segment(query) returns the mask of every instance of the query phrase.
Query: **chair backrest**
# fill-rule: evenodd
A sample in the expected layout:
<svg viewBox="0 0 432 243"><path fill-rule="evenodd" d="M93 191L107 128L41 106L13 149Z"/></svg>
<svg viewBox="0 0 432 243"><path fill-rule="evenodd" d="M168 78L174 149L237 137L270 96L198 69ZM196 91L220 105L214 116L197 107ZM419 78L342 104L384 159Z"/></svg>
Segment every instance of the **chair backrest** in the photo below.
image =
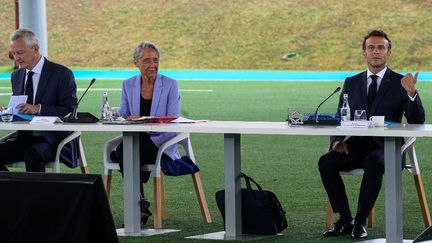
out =
<svg viewBox="0 0 432 243"><path fill-rule="evenodd" d="M75 167L79 166L83 168L87 168L87 164L85 155L84 150L81 139L81 132L75 131L70 134L60 142L57 148L55 159L45 164L45 168L51 168L54 173L60 173L60 161L68 166L72 165L75 160L76 162ZM22 161L14 163L6 166L13 168L25 168L25 163ZM10 136L14 134L10 134L0 139L3 140L12 137Z"/></svg>
<svg viewBox="0 0 432 243"><path fill-rule="evenodd" d="M104 175L108 175L110 173L107 171L112 170L120 170L120 168L119 164L114 161L111 160L110 154L122 141L123 137L122 136L118 136L112 139L111 139L104 144L103 156L104 168Z"/></svg>
<svg viewBox="0 0 432 243"><path fill-rule="evenodd" d="M402 154L405 151L408 156L410 163L408 164L407 162L405 165L405 169L407 169L411 174L416 175L420 174L420 170L414 145L416 140L416 138L414 137L405 137L404 140L405 142L402 147L401 150Z"/></svg>
<svg viewBox="0 0 432 243"><path fill-rule="evenodd" d="M70 134L60 142L57 148L56 156L54 162L61 162L67 166L71 168L80 166L82 167L83 165L87 166L86 159L84 152L84 150L81 139L81 132L76 131Z"/></svg>
<svg viewBox="0 0 432 243"><path fill-rule="evenodd" d="M141 167L142 170L151 171L155 171L155 177L160 177L161 170L160 165L163 153L167 148L175 144L179 144L183 147L186 154L194 163L196 163L195 158L190 140L190 133L177 133L174 137L168 140L162 144L159 148L157 155L155 164L146 164ZM122 141L122 136L118 136L106 142L104 146L103 160L104 162L104 174L108 176L108 170L120 170L119 164L111 160L110 155L111 151L113 151Z"/></svg>
<svg viewBox="0 0 432 243"><path fill-rule="evenodd" d="M178 142L178 144L182 145L184 149L186 154L192 161L196 163L192 147L190 138L190 134L188 132L186 138Z"/></svg>
<svg viewBox="0 0 432 243"><path fill-rule="evenodd" d="M410 163L409 164L405 164L405 169L407 169L411 174L416 175L420 173L418 162L414 145L416 140L416 137L404 137L404 143L401 148L401 155L405 154L404 153L404 152L408 155ZM356 175L361 176L364 174L364 170L359 168L360 169L355 169L348 171L343 171L339 173L342 175Z"/></svg>
<svg viewBox="0 0 432 243"><path fill-rule="evenodd" d="M360 168L356 169L355 169L348 171L342 171L341 170L340 175L349 175L362 176L364 174L364 170Z"/></svg>
<svg viewBox="0 0 432 243"><path fill-rule="evenodd" d="M154 177L160 177L161 169L160 165L163 153L166 149L172 145L177 144L179 144L183 146L186 154L194 163L196 163L190 140L190 134L188 133L177 133L174 137L168 140L160 146L157 154L156 161L154 165L146 165L142 166L142 169L150 171L154 171L155 174Z"/></svg>

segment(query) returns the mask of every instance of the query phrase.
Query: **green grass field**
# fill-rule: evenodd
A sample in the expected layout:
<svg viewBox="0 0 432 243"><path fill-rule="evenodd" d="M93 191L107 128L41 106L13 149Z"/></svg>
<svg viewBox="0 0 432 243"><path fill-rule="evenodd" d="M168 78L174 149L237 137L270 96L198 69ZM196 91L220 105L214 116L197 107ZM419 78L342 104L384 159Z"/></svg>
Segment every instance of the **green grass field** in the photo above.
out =
<svg viewBox="0 0 432 243"><path fill-rule="evenodd" d="M276 193L287 213L288 226L283 235L264 240L262 242L336 242L332 239L324 239L321 235L324 226L326 194L321 184L317 168L317 161L328 145L328 136L268 136L246 135L242 137L242 170L260 183L263 187ZM182 115L192 119L285 121L288 107L313 107L343 82L224 82L180 81L180 92L182 100ZM214 197L215 192L223 188L223 135L193 134L191 139L196 157L202 172L202 179L213 220L212 224L203 224L190 176L176 177L166 177L166 196L168 211L168 218L163 227L181 229L181 232L146 238L121 237L120 242L127 243L147 241L156 242L188 242L184 237L223 230L222 219L216 205ZM412 239L424 229L414 185L411 174L403 172L404 234L405 238ZM83 141L88 162L92 173L103 174L102 149L104 142L119 133L104 133L88 132L83 134ZM80 109L98 115L104 89L121 88L121 81L98 80L83 101ZM432 166L429 162L432 155L430 148L432 140L419 138L416 146L426 192L431 203ZM123 222L123 207L121 175L115 172L113 179L113 187L110 201L116 227L120 227ZM385 237L384 218L384 192L382 191L376 205L376 225L368 231L371 238ZM361 178L345 178L346 183L351 200L352 210L356 211L356 202ZM424 104L432 104L432 82L422 82L417 85ZM120 99L120 91L108 90L111 106L117 106ZM337 104L334 96L322 109L332 111ZM8 93L9 82L0 82L0 93ZM88 85L88 80L78 80L78 87L83 89ZM146 186L148 198L152 199L152 187L151 183ZM426 105L427 122L431 121L431 107ZM0 96L0 104L5 104L10 96ZM337 242L351 242L350 237L338 238ZM70 173L80 171L76 169L72 170L62 167L63 171ZM152 217L148 225L154 224ZM84 92L79 90L78 97Z"/></svg>

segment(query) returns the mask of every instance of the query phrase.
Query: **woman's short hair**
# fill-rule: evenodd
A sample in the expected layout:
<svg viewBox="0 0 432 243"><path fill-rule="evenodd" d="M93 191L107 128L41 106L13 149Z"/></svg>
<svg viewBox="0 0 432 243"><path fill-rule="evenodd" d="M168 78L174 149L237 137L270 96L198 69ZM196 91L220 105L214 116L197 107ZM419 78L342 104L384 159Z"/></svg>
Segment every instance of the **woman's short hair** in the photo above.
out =
<svg viewBox="0 0 432 243"><path fill-rule="evenodd" d="M141 52L145 49L153 49L157 54L159 59L161 59L161 55L159 47L157 46L153 43L149 41L145 41L141 43L135 48L133 55L134 60L138 60L140 58Z"/></svg>

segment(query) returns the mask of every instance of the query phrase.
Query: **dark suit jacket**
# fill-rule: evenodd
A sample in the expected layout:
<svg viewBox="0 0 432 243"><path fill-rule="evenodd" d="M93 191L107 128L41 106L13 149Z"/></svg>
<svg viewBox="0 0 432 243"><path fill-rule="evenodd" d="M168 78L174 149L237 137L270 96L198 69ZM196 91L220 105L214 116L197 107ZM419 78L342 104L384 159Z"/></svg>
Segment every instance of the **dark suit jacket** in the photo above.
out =
<svg viewBox="0 0 432 243"><path fill-rule="evenodd" d="M40 116L56 116L61 117L73 111L73 110L77 103L76 92L76 83L72 71L64 66L51 62L44 57L45 59L36 93L34 104L41 104ZM12 73L11 78L13 95L24 95L24 85L26 70L22 68ZM41 134L49 143L57 146L61 140L65 138L71 132L54 132L42 131ZM72 166L76 165L76 153L77 149L72 147L77 146L76 142L69 143L64 150L69 152L68 159L71 164L67 164L68 166ZM19 131L15 138L16 139L19 135ZM65 156L67 153L62 152ZM71 156L71 151L73 152Z"/></svg>
<svg viewBox="0 0 432 243"><path fill-rule="evenodd" d="M388 68L382 80L378 90L377 95L372 106L371 110L368 110L367 99L367 73L366 71L346 79L340 97L337 113L339 114L343 101L343 94L348 94L348 98L351 111L351 119L353 119L354 110L366 110L368 117L373 116L385 116L385 121L401 123L403 114L406 118L408 123L413 124L422 124L425 120L425 115L421 100L418 92L414 101L411 101L404 88L402 87L401 82L402 75L392 71ZM378 145L383 146L383 138L374 138L374 140ZM332 137L331 142L332 142L338 137Z"/></svg>

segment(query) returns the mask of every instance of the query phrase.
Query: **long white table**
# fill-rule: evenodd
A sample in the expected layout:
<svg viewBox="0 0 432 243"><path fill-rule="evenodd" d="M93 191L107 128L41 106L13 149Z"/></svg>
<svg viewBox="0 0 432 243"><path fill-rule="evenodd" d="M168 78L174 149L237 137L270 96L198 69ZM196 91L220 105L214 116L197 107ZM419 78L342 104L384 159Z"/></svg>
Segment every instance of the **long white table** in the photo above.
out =
<svg viewBox="0 0 432 243"><path fill-rule="evenodd" d="M383 127L366 129L340 129L335 127L315 126L310 126L288 127L286 123L282 122L247 122L225 121L211 121L213 122L190 124L165 124L153 127L154 131L167 132L214 133L224 133L225 185L225 211L226 218L225 227L226 231L222 232L223 238L228 240L243 239L241 225L241 190L240 177L241 165L240 142L241 134L284 135L309 135L314 136L318 135L365 136L379 136L384 137L385 155L385 199L386 231L386 241L394 243L403 242L402 192L401 161L401 145L403 137L432 137L432 125L395 125ZM220 233L208 234L208 238L219 238Z"/></svg>
<svg viewBox="0 0 432 243"><path fill-rule="evenodd" d="M226 221L225 225L226 231L222 233L224 239L233 240L242 239L241 218L241 191L240 177L241 165L240 142L241 134L282 135L303 135L310 136L323 135L328 136L332 135L351 136L380 136L385 138L385 194L386 238L387 242L399 243L403 241L402 192L400 147L403 137L432 137L432 125L394 125L380 128L362 129L339 129L335 127L315 127L309 126L289 127L283 122L254 122L232 121L211 121L207 122L188 124L162 124L128 125L78 124L30 125L23 123L0 123L0 130L39 130L66 131L70 130L79 131L116 131L123 132L124 140L124 207L125 235L136 236L140 235L139 182L138 137L137 132L143 131L152 132L178 132L224 134L225 198ZM125 162L132 161L132 163Z"/></svg>

